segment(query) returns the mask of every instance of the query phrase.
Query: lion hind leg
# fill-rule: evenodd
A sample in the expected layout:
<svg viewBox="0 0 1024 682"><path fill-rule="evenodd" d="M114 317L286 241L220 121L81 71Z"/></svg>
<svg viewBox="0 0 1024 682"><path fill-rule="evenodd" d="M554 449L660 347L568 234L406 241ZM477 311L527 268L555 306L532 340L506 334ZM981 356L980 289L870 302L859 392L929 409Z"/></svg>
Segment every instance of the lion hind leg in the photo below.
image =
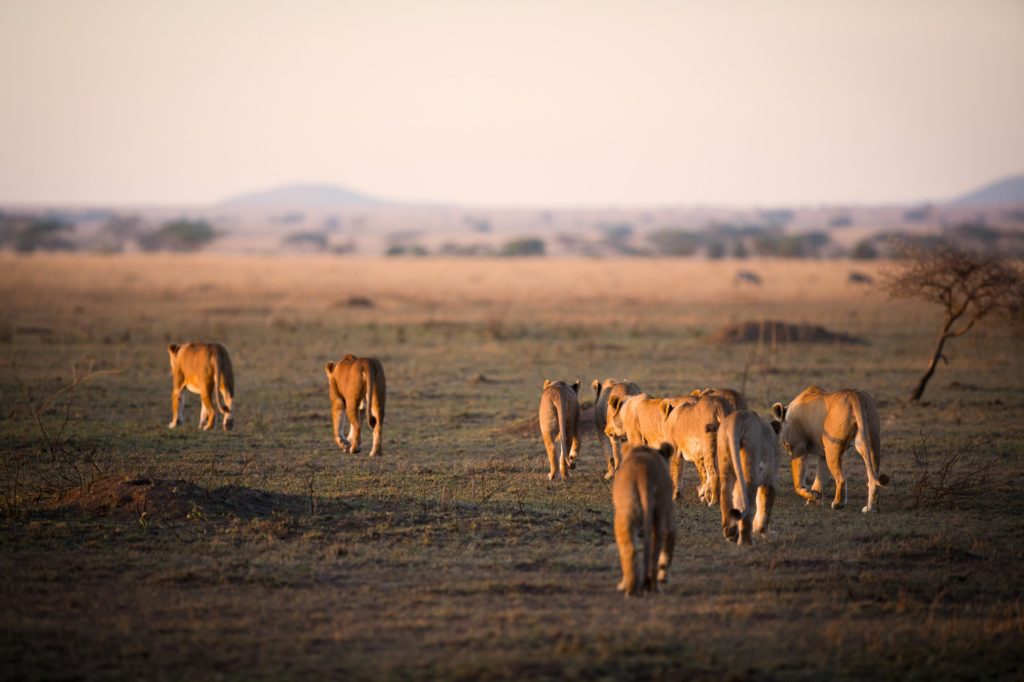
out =
<svg viewBox="0 0 1024 682"><path fill-rule="evenodd" d="M222 425L224 430L228 431L232 430L234 422L234 413L232 408L233 404L233 398L222 377L219 389L223 414L223 421Z"/></svg>
<svg viewBox="0 0 1024 682"><path fill-rule="evenodd" d="M826 449L826 460L830 473L835 481L836 491L832 505L832 509L841 509L846 506L847 498L847 487L842 468L842 458L845 448L834 444L829 444Z"/></svg>
<svg viewBox="0 0 1024 682"><path fill-rule="evenodd" d="M541 432L549 462L549 480L553 480L557 472L555 450L555 446L551 435L546 429Z"/></svg>
<svg viewBox="0 0 1024 682"><path fill-rule="evenodd" d="M560 437L558 444L559 451L558 460L558 466L560 475L562 479L568 479L570 476L570 455L567 451L566 438Z"/></svg>
<svg viewBox="0 0 1024 682"><path fill-rule="evenodd" d="M349 442L341 435L342 427L343 406L339 401L332 403L332 423L335 442L343 451L349 448Z"/></svg>
<svg viewBox="0 0 1024 682"><path fill-rule="evenodd" d="M766 531L775 499L775 488L771 485L766 485L758 488L757 493L757 510L753 524L753 532L757 535L764 535Z"/></svg>
<svg viewBox="0 0 1024 682"><path fill-rule="evenodd" d="M382 418L378 416L375 420L373 427L373 442L371 448L370 457L383 455L382 448Z"/></svg>
<svg viewBox="0 0 1024 682"><path fill-rule="evenodd" d="M743 511L739 523L739 531L737 541L737 545L752 544L752 524L755 514L751 504L746 507ZM754 501L756 493L754 485L748 483L746 493L746 500ZM743 492L741 487L737 485L737 491L740 497L743 498Z"/></svg>
<svg viewBox="0 0 1024 682"><path fill-rule="evenodd" d="M215 411L212 390L206 390L201 394L202 406L200 421L200 425L203 430L211 430L215 422Z"/></svg>
<svg viewBox="0 0 1024 682"><path fill-rule="evenodd" d="M610 455L607 456L607 461L608 467L604 478L609 480L613 478L619 464L619 455L618 440L613 436L605 434L610 446Z"/></svg>
<svg viewBox="0 0 1024 682"><path fill-rule="evenodd" d="M361 441L361 428L360 415L356 409L347 409L346 414L349 424L348 440L350 444L349 452L354 455L360 451Z"/></svg>
<svg viewBox="0 0 1024 682"><path fill-rule="evenodd" d="M662 583L667 583L667 572L672 562L674 552L675 538L675 532L670 513L663 513L658 531L663 538L662 542L661 551L658 560L658 569L657 580Z"/></svg>
<svg viewBox="0 0 1024 682"><path fill-rule="evenodd" d="M571 444L569 456L569 469L575 469L575 462L579 456L580 446L580 439L577 431L571 436Z"/></svg>
<svg viewBox="0 0 1024 682"><path fill-rule="evenodd" d="M824 493L824 489L829 477L829 467L825 456L820 456L817 461L814 474L813 481L810 485L812 492L816 492L818 497L823 497ZM810 480L810 472L808 466L807 477ZM805 486L809 484L805 480Z"/></svg>
<svg viewBox="0 0 1024 682"><path fill-rule="evenodd" d="M637 580L642 570L640 553L637 549L639 542L639 530L638 525L633 517L633 510L623 510L617 509L615 515L615 535L620 557L622 578L616 588L628 597L638 594Z"/></svg>
<svg viewBox="0 0 1024 682"><path fill-rule="evenodd" d="M185 386L172 388L172 419L168 427L172 429L180 425L183 418L185 398L183 393Z"/></svg>
<svg viewBox="0 0 1024 682"><path fill-rule="evenodd" d="M681 452L677 452L670 460L670 471L673 493L672 497L674 501L680 500L682 493L682 479L683 457Z"/></svg>

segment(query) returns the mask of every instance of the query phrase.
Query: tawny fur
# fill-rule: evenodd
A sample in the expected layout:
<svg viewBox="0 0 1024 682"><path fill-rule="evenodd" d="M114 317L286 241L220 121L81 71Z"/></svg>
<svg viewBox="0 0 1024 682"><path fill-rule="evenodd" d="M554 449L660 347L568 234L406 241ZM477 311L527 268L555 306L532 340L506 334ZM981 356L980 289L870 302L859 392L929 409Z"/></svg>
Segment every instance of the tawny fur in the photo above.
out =
<svg viewBox="0 0 1024 682"><path fill-rule="evenodd" d="M763 535L767 527L776 495L775 482L780 459L778 436L771 426L754 412L742 410L724 416L717 433L717 453L720 485L719 494L723 533L727 539L734 539L740 544L751 544L751 533ZM756 496L756 516L753 510Z"/></svg>
<svg viewBox="0 0 1024 682"><path fill-rule="evenodd" d="M880 419L874 399L865 391L852 389L826 392L816 386L811 386L802 391L785 409L780 402L773 405L772 412L774 419L780 422L780 441L791 458L794 490L809 503L820 501L825 479L826 466L836 483L836 492L831 507L836 510L845 507L847 499L847 488L843 468L843 456L851 444L862 457L866 468L868 495L863 512L875 511L878 488L887 484L890 477L880 473ZM818 465L812 490L807 490L804 476L808 456L818 456Z"/></svg>
<svg viewBox="0 0 1024 682"><path fill-rule="evenodd" d="M739 391L729 388L706 388L702 389L696 389L690 393L692 396L699 397L706 395L710 395L724 399L731 405L733 411L742 410L748 410L749 407L745 397Z"/></svg>
<svg viewBox="0 0 1024 682"><path fill-rule="evenodd" d="M334 438L340 448L354 454L359 452L361 444L361 421L360 408L364 406L367 423L373 430L373 442L369 456L374 457L383 454L382 434L386 399L386 380L382 365L377 358L369 357L357 357L349 353L339 362L329 362L324 366L328 380ZM347 438L342 435L342 415L347 417L349 424L349 433Z"/></svg>
<svg viewBox="0 0 1024 682"><path fill-rule="evenodd" d="M712 507L718 500L718 479L716 455L716 433L722 419L733 411L731 405L723 399L715 396L708 395L697 398L694 402L685 401L675 407L668 401L662 403L662 410L666 415L664 430L666 441L673 445L676 453L672 460L671 471L675 499L681 499L682 460L690 461L694 464L698 477L698 498Z"/></svg>
<svg viewBox="0 0 1024 682"><path fill-rule="evenodd" d="M609 399L614 396L622 399L628 396L640 394L642 390L635 384L627 380L619 381L609 378L602 383L595 379L592 383L592 388L595 392L594 418L595 432L605 454L608 466L605 478L610 479L619 465L620 459L620 438L606 434L607 416L607 407Z"/></svg>
<svg viewBox="0 0 1024 682"><path fill-rule="evenodd" d="M614 530L620 557L622 579L617 586L627 597L641 595L643 591L659 591L659 583L667 582L667 572L672 561L676 532L676 522L672 498L672 484L668 469L668 459L672 454L672 447L666 443L658 450L641 446L627 449L612 484L612 495L614 507Z"/></svg>
<svg viewBox="0 0 1024 682"><path fill-rule="evenodd" d="M172 419L168 428L174 428L180 424L184 408L184 389L200 395L202 403L199 426L204 430L211 430L215 424L216 410L223 414L223 429L227 431L232 429L234 421L232 410L234 387L233 368L227 350L220 344L190 342L181 345L173 344L168 346L169 359L173 385L171 397Z"/></svg>
<svg viewBox="0 0 1024 682"><path fill-rule="evenodd" d="M651 397L645 393L620 398L615 395L608 400L605 432L611 438L625 439L628 446L634 447L644 445L658 448L666 439L664 433L665 416L661 408L662 399Z"/></svg>
<svg viewBox="0 0 1024 682"><path fill-rule="evenodd" d="M571 469L575 468L575 461L580 452L579 427L580 408L578 400L579 380L570 387L563 381L545 380L539 407L539 416L540 428L549 461L549 480L553 480L557 472L563 480L569 478ZM555 454L556 438L559 448L559 454Z"/></svg>

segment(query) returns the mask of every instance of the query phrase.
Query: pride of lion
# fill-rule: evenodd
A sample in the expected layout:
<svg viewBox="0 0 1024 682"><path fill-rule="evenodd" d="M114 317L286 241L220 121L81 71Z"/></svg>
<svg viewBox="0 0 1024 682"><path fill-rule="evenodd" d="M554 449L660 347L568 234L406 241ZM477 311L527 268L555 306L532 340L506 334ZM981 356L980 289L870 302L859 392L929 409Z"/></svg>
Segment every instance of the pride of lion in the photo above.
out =
<svg viewBox="0 0 1024 682"><path fill-rule="evenodd" d="M609 378L591 383L595 394L593 424L608 466L603 477L611 481L615 536L621 560L622 578L617 587L628 597L656 590L666 581L676 539L675 503L683 499L683 461L691 462L697 474L696 497L709 506L719 505L723 536L740 545L749 545L754 537L765 537L776 495L775 482L783 450L789 457L795 493L809 504L820 504L828 474L836 481L832 509L845 508L848 493L842 456L852 448L863 458L867 476L867 501L862 512L876 511L878 488L888 484L890 477L880 472L880 418L873 397L863 390L848 389L831 392L810 385L787 405L772 404L770 423L749 408L746 398L736 389L710 387L661 398L648 395L634 382ZM384 369L378 358L349 355L325 365L335 444L352 454L360 452L363 415L374 434L369 457L382 455L386 392ZM212 430L217 412L223 414L223 430L233 429L234 371L227 349L218 343L190 342L168 346L172 385L170 429L181 425L185 390L201 396L200 429ZM548 479L568 481L581 452L579 381L544 380L537 417L549 464ZM817 459L812 487L805 478L809 456ZM349 432L343 436L345 419Z"/></svg>

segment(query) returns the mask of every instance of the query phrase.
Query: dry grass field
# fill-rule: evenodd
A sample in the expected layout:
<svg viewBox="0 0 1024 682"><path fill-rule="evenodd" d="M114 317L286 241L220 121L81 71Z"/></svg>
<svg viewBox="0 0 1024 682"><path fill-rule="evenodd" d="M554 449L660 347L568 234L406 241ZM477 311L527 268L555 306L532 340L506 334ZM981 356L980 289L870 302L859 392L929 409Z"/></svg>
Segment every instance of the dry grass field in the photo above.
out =
<svg viewBox="0 0 1024 682"><path fill-rule="evenodd" d="M198 256L3 256L0 263L0 677L11 679L180 678L277 679L858 679L1020 679L1024 674L1024 497L1024 345L1012 332L991 326L953 342L921 405L905 401L930 351L939 311L846 283L853 268L877 275L878 266L844 262L639 260L436 260ZM850 494L847 510L803 506L780 469L780 489L767 540L745 549L722 539L718 511L697 504L693 468L687 468L675 561L664 593L627 601L614 587L620 578L603 454L592 426L584 432L581 460L570 483L550 483L535 414L544 378L582 379L584 408L592 403L591 380L625 376L657 396L713 385L741 388L762 415L774 401L787 402L807 385L866 388L878 399L882 418L882 470L892 476L874 516L859 513L866 494L864 466L856 455L845 458ZM383 458L344 454L332 442L324 364L349 352L380 357L388 375ZM198 432L199 402L189 395L183 427L171 432L167 343L193 339L220 341L230 350L236 373L235 431ZM866 344L713 343L711 336L721 325L759 319L808 322L866 339ZM734 284L738 267L760 273L762 287Z"/></svg>

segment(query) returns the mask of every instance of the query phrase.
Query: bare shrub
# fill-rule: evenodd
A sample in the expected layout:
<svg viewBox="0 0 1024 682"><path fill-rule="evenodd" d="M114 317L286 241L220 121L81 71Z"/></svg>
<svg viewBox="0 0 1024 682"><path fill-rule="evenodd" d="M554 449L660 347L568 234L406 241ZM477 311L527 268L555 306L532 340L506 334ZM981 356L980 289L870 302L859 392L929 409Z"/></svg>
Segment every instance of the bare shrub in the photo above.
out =
<svg viewBox="0 0 1024 682"><path fill-rule="evenodd" d="M909 507L913 509L939 507L973 498L989 492L990 474L992 466L989 462L980 463L965 456L973 450L978 443L978 439L972 439L955 449L933 452L929 442L930 434L921 433L919 442L912 448L916 469Z"/></svg>
<svg viewBox="0 0 1024 682"><path fill-rule="evenodd" d="M88 371L81 374L74 368L71 381L48 395L33 408L32 415L39 431L40 441L39 446L30 450L23 448L0 448L0 490L4 514L9 517L18 514L23 499L28 493L38 496L61 494L73 488L86 486L107 473L109 463L96 445L85 449L74 443L67 430L76 391L82 384L96 377L116 373L118 370ZM44 417L61 398L66 398L59 428L48 427Z"/></svg>

